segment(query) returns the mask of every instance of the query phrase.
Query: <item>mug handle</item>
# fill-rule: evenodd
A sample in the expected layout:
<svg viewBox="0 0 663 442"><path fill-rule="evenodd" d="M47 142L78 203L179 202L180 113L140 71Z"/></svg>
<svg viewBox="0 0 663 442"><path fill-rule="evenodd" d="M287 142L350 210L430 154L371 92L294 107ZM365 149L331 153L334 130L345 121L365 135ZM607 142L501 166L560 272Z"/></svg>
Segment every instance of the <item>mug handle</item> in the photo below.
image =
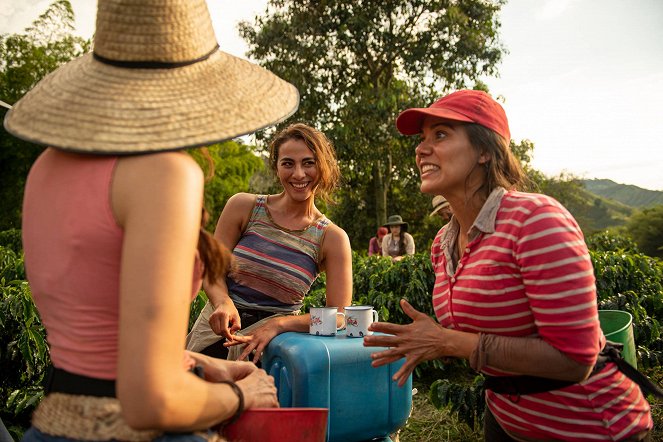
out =
<svg viewBox="0 0 663 442"><path fill-rule="evenodd" d="M378 317L378 312L376 310L372 310L373 320L373 322L378 322L379 318Z"/></svg>
<svg viewBox="0 0 663 442"><path fill-rule="evenodd" d="M342 315L343 319L343 323L341 327L337 327L337 331L341 330L345 328L346 328L346 317L344 312L337 312L336 315Z"/></svg>

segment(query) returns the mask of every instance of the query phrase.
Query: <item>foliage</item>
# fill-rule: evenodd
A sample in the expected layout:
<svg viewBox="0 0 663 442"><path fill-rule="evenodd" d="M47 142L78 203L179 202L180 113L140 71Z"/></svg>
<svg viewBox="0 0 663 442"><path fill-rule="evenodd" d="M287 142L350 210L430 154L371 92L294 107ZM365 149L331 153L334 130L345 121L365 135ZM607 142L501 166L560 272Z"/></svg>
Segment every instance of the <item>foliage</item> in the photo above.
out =
<svg viewBox="0 0 663 442"><path fill-rule="evenodd" d="M208 298L204 290L200 290L197 295L191 303L190 308L189 317L189 321L187 331L191 331L196 320L205 306L208 300Z"/></svg>
<svg viewBox="0 0 663 442"><path fill-rule="evenodd" d="M450 410L457 413L460 420L467 424L470 428L475 429L475 424L481 424L483 421L483 415L485 407L483 383L485 379L480 375L475 377L471 384L466 384L450 382L448 379L440 379L434 382L430 388L430 398L432 403L439 409L449 407Z"/></svg>
<svg viewBox="0 0 663 442"><path fill-rule="evenodd" d="M207 149L213 163L213 170L208 169L208 164L200 149L193 149L189 152L208 173L213 171L213 176L209 177L205 185L204 202L210 216L207 229L213 231L219 216L228 199L235 193L248 191L251 178L265 166L262 161L254 152L254 147L244 144L240 141L232 140L210 146Z"/></svg>
<svg viewBox="0 0 663 442"><path fill-rule="evenodd" d="M434 317L430 296L434 283L434 276L429 254L419 253L404 258L396 264L387 258L376 256L361 258L356 255L353 261L353 287L355 304L379 306L378 312L381 320L402 324L411 322L410 318L404 314L399 305L400 299L405 298L416 309Z"/></svg>
<svg viewBox="0 0 663 442"><path fill-rule="evenodd" d="M606 231L595 232L586 238L586 243L589 249L598 252L611 252L634 253L639 253L637 246L633 240L629 237L618 233L611 232L606 230Z"/></svg>
<svg viewBox="0 0 663 442"><path fill-rule="evenodd" d="M663 263L655 259L639 253L626 253L622 251L613 251L601 252L589 251L596 277L597 295L600 309L628 311L633 317L634 338L638 354L639 364L647 367L659 365L663 358L661 351L661 326L657 318L661 318L663 313Z"/></svg>
<svg viewBox="0 0 663 442"><path fill-rule="evenodd" d="M483 441L483 433L482 428L470 429L467 425L460 421L457 414L448 407L438 408L431 402L429 390L430 384L415 382L415 393L413 397L413 410L404 427L400 430L398 441L403 442L438 442L443 441L466 442Z"/></svg>
<svg viewBox="0 0 663 442"><path fill-rule="evenodd" d="M627 226L627 230L642 252L650 256L663 258L663 205L659 205L650 208L646 208L632 216L628 222Z"/></svg>
<svg viewBox="0 0 663 442"><path fill-rule="evenodd" d="M36 20L22 34L0 35L0 100L13 104L45 76L66 62L88 51L91 43L71 34L74 28L74 13L68 0L57 0ZM20 227L21 204L26 177L31 165L44 148L18 139L11 136L1 126L0 131L0 220L0 230ZM2 110L0 117L4 118L6 111Z"/></svg>
<svg viewBox="0 0 663 442"><path fill-rule="evenodd" d="M44 331L33 303L25 276L22 253L0 246L0 349L8 349L0 354L0 367L3 377L0 381L0 417L8 426L17 439L28 424L30 413L43 394L40 384L49 358ZM658 371L663 363L663 343L657 318L663 317L663 262L637 252L627 237L611 236L604 232L588 239L589 244L599 244L599 249L590 252L598 287L599 308L629 311L633 316L639 366ZM433 316L430 298L434 282L434 276L428 253L419 253L408 257L397 263L382 257L367 257L353 251L353 264L354 304L370 304L378 310L381 320L404 324L412 321L400 309L399 300L404 297L418 310ZM451 412L476 432L483 412L482 377L473 372L465 361L445 361L438 360L420 364L414 372L414 381L430 386L429 397L433 404ZM324 305L326 276L321 273L304 302L305 311L313 305ZM190 327L207 300L202 290L191 304ZM20 231L0 232L0 238L20 238Z"/></svg>
<svg viewBox="0 0 663 442"><path fill-rule="evenodd" d="M21 230L19 229L10 229L8 230L0 232L0 246L5 247L11 249L14 253L19 254L23 251L22 243Z"/></svg>
<svg viewBox="0 0 663 442"><path fill-rule="evenodd" d="M330 214L348 233L356 249L364 248L378 226L385 222L387 215L398 213L418 224L430 207L430 199L419 194L417 172L414 166L413 141L397 134L394 123L395 116L403 109L428 103L445 91L470 85L484 87L477 79L482 75L494 75L503 53L497 34L499 28L498 13L504 1L467 0L462 2L410 0L373 2L271 0L264 16L258 16L253 24L245 22L240 25L240 32L251 48L248 55L297 87L302 95L297 119L313 124L326 132L335 143L345 183L341 192L339 206ZM368 219L357 222L357 210L370 214ZM405 208L419 207L414 213L407 213Z"/></svg>
<svg viewBox="0 0 663 442"><path fill-rule="evenodd" d="M3 375L0 379L0 418L5 424L12 435L18 440L29 424L32 411L43 395L42 382L46 368L50 360L48 347L45 338L45 332L32 299L28 284L25 280L25 273L22 255L16 253L11 249L0 246L0 371Z"/></svg>

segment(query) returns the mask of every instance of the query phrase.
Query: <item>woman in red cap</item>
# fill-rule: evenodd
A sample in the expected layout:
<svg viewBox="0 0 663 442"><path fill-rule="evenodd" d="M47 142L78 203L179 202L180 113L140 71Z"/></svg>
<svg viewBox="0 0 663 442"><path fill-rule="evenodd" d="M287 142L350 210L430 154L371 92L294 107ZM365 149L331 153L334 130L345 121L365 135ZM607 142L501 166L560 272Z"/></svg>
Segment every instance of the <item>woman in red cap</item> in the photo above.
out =
<svg viewBox="0 0 663 442"><path fill-rule="evenodd" d="M596 289L592 264L580 229L566 208L548 196L518 191L526 177L509 147L510 133L504 109L488 95L482 91L461 90L440 99L427 108L409 109L400 114L395 124L403 135L419 135L421 140L416 149L416 162L421 175L421 192L443 196L450 203L454 216L436 235L431 252L436 279L432 297L437 323L402 299L401 307L414 321L407 325L374 323L370 330L390 334L366 336L364 345L390 347L372 354L374 367L405 357L407 361L393 377L402 385L420 361L451 357L466 358L472 367L486 376L484 433L486 441L593 440L646 440L653 425L650 408L638 385L621 371L615 362L598 355L607 343L598 320Z"/></svg>

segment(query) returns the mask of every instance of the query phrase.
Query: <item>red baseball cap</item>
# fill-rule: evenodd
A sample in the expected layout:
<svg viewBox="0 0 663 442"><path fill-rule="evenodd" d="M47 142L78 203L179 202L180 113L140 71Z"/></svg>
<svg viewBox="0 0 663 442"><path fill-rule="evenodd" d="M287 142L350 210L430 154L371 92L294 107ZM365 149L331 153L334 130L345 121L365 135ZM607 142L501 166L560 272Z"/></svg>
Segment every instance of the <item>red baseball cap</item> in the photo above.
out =
<svg viewBox="0 0 663 442"><path fill-rule="evenodd" d="M426 116L433 116L455 121L475 123L490 129L510 141L510 132L506 115L501 105L485 92L477 90L459 90L441 98L426 108L411 108L400 113L396 120L398 131L405 135L413 135L421 132L423 121Z"/></svg>

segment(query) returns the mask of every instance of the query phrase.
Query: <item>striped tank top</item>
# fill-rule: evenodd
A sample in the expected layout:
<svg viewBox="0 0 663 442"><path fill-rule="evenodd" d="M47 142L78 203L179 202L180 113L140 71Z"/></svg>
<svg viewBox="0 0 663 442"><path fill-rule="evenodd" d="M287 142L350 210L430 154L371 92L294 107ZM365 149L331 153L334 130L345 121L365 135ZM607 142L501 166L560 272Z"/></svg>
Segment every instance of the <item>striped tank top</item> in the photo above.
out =
<svg viewBox="0 0 663 442"><path fill-rule="evenodd" d="M304 229L298 230L290 230L276 224L271 217L266 206L267 195L259 195L257 199L246 228L233 251L235 262L234 268L226 280L230 297L238 307L257 309L276 312L292 312L300 309L304 298L319 273L319 257L321 245L326 229L331 221L323 216Z"/></svg>

